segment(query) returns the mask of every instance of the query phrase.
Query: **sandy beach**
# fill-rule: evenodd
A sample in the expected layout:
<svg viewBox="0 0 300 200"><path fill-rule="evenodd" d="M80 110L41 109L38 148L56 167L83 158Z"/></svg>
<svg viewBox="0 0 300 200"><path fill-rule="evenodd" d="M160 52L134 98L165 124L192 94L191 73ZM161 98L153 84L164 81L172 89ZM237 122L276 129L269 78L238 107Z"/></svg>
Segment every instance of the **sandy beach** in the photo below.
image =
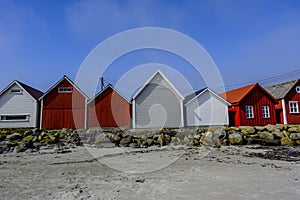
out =
<svg viewBox="0 0 300 200"><path fill-rule="evenodd" d="M162 148L156 147L145 149L117 148L92 148L87 146L71 149L73 150L58 153L53 150L46 150L36 153L0 154L0 168L2 182L0 188L0 199L106 199L219 199L299 199L300 193L300 161L293 161L272 160L257 157L252 154L264 155L267 150L263 148L229 146L217 148L200 147L196 148L178 147L166 147Z"/></svg>

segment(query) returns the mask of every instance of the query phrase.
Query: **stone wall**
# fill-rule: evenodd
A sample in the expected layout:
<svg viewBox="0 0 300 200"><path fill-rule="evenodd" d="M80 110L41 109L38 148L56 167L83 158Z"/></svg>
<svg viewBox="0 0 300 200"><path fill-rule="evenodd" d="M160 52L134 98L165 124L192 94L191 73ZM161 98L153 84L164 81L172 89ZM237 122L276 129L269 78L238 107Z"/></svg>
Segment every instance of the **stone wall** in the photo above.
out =
<svg viewBox="0 0 300 200"><path fill-rule="evenodd" d="M102 129L104 130L91 129L80 134L83 142L100 147L108 147L112 143L117 146L128 147L146 147L154 145L162 146L165 145L188 145L192 146L209 145L217 146L226 145L244 145L248 144L273 145L284 145L293 146L300 145L300 125L268 125L264 126L257 126L253 127L249 126L231 127L210 127L188 128L182 128L178 129L174 128L154 129L131 129L127 130L113 129Z"/></svg>
<svg viewBox="0 0 300 200"><path fill-rule="evenodd" d="M47 149L54 149L57 151L63 151L79 145L88 144L97 147L114 147L116 146L137 148L142 147L172 145L185 145L192 146L209 145L219 147L223 145L249 145L253 144L268 145L282 145L293 146L300 145L300 125L282 125L268 125L264 126L216 127L181 128L145 129L129 129L125 130L116 128L114 129L103 129L73 130L69 129L55 130L21 129L0 129L0 153L17 152L35 152Z"/></svg>

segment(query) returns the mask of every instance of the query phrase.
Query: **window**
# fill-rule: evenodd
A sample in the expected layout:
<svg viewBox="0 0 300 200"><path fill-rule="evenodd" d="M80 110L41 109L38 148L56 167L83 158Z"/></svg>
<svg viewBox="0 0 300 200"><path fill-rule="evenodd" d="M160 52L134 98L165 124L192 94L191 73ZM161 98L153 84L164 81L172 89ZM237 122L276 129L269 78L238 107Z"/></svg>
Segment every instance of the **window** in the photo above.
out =
<svg viewBox="0 0 300 200"><path fill-rule="evenodd" d="M20 89L12 89L10 90L12 94L22 94L22 90Z"/></svg>
<svg viewBox="0 0 300 200"><path fill-rule="evenodd" d="M250 118L254 118L253 107L254 106L248 105L246 107L246 117L250 119Z"/></svg>
<svg viewBox="0 0 300 200"><path fill-rule="evenodd" d="M296 88L296 92L299 93L300 93L300 86L297 86Z"/></svg>
<svg viewBox="0 0 300 200"><path fill-rule="evenodd" d="M59 93L72 93L72 88L70 87L59 87L58 90Z"/></svg>
<svg viewBox="0 0 300 200"><path fill-rule="evenodd" d="M289 104L290 113L299 113L298 102L296 101L290 101Z"/></svg>
<svg viewBox="0 0 300 200"><path fill-rule="evenodd" d="M28 114L26 115L1 115L0 117L0 121L29 121L29 116Z"/></svg>
<svg viewBox="0 0 300 200"><path fill-rule="evenodd" d="M270 115L269 106L265 106L267 105L263 106L262 105L262 110L263 118L270 118Z"/></svg>

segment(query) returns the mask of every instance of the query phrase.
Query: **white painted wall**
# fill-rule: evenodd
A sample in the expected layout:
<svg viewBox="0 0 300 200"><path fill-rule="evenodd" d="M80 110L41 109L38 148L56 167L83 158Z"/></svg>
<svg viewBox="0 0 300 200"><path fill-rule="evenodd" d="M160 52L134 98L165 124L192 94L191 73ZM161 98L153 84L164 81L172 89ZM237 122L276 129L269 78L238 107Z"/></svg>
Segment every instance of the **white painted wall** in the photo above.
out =
<svg viewBox="0 0 300 200"><path fill-rule="evenodd" d="M29 121L23 122L6 122L0 121L0 128L7 128L28 127L37 127L37 108L38 110L37 102L28 94L27 94L24 90L22 94L13 94L11 93L11 89L22 89L16 84L14 84L0 96L0 115L11 114L29 114Z"/></svg>
<svg viewBox="0 0 300 200"><path fill-rule="evenodd" d="M228 105L223 101L219 98L217 97L208 90L206 90L203 94L199 96L192 101L186 105L185 110L186 108L186 125L189 126L197 126L218 125L227 125L229 124L228 113Z"/></svg>

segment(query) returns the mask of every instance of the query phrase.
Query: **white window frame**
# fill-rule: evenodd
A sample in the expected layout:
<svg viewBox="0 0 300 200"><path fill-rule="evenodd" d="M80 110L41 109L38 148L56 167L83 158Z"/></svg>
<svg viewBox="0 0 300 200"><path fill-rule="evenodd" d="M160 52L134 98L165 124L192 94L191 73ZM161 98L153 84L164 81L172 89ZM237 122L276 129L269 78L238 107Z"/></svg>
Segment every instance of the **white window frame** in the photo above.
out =
<svg viewBox="0 0 300 200"><path fill-rule="evenodd" d="M1 114L0 117L0 121L3 122L28 122L29 120L29 116L31 115L27 114ZM25 117L25 119L5 119L8 117L12 117L14 116Z"/></svg>
<svg viewBox="0 0 300 200"><path fill-rule="evenodd" d="M253 107L252 105L246 105L245 109L246 113L246 118L249 119L253 119L254 118L254 114Z"/></svg>
<svg viewBox="0 0 300 200"><path fill-rule="evenodd" d="M296 92L299 93L300 93L300 86L297 86L296 88Z"/></svg>
<svg viewBox="0 0 300 200"><path fill-rule="evenodd" d="M73 89L72 87L59 87L58 89L58 93L72 93Z"/></svg>
<svg viewBox="0 0 300 200"><path fill-rule="evenodd" d="M22 94L23 93L22 89L11 89L10 92L12 94Z"/></svg>
<svg viewBox="0 0 300 200"><path fill-rule="evenodd" d="M289 110L291 114L295 114L299 113L299 108L298 101L289 101Z"/></svg>
<svg viewBox="0 0 300 200"><path fill-rule="evenodd" d="M262 108L262 112L263 118L270 118L270 110L268 105L263 105Z"/></svg>

